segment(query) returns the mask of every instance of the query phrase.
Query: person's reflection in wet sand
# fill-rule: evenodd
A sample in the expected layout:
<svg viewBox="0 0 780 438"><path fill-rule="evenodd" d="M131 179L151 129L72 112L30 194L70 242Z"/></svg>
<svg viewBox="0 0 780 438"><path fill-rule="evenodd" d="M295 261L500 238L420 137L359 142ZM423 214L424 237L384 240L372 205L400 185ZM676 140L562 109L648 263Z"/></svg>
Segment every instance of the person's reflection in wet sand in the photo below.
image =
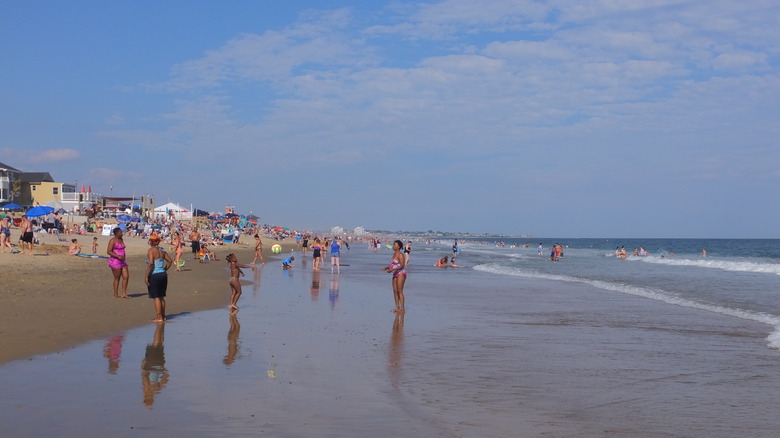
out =
<svg viewBox="0 0 780 438"><path fill-rule="evenodd" d="M125 338L125 334L118 334L107 339L103 352L103 357L108 359L108 372L111 374L116 374L120 364L122 349L122 344Z"/></svg>
<svg viewBox="0 0 780 438"><path fill-rule="evenodd" d="M257 296L258 292L259 294L261 279L261 272L264 266L265 265L262 265L256 268L253 272L253 278L254 282L252 287L253 293L254 291L253 296Z"/></svg>
<svg viewBox="0 0 780 438"><path fill-rule="evenodd" d="M404 313L396 313L395 316L392 332L388 358L388 367L392 386L397 389L400 385L402 365L403 347L403 339Z"/></svg>
<svg viewBox="0 0 780 438"><path fill-rule="evenodd" d="M146 346L146 353L142 365L143 404L151 410L153 406L155 396L160 393L167 383L169 379L169 375L165 367L164 348L164 323L157 323L154 336L153 343Z"/></svg>
<svg viewBox="0 0 780 438"><path fill-rule="evenodd" d="M338 302L339 292L339 274L331 274L330 281L329 295L329 299L331 306L331 310L335 310L336 303Z"/></svg>
<svg viewBox="0 0 780 438"><path fill-rule="evenodd" d="M312 301L317 301L319 296L320 290L320 271L312 271L312 279L310 291Z"/></svg>
<svg viewBox="0 0 780 438"><path fill-rule="evenodd" d="M238 338L239 340L240 326L237 317L238 310L233 310L229 312L230 326L227 337L228 342L227 353L223 360L224 364L229 366L234 362L238 353L239 347Z"/></svg>

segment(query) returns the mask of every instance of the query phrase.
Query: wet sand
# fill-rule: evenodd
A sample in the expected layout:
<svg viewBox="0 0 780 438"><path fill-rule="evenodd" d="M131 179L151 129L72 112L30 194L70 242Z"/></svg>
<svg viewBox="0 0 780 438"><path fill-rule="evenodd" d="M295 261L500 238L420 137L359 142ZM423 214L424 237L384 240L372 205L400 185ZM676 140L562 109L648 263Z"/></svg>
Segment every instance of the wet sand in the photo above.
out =
<svg viewBox="0 0 780 438"><path fill-rule="evenodd" d="M438 253L415 251L407 285L407 314L394 316L389 276L379 270L389 261L390 252L372 253L355 246L343 258L342 275L311 271L310 261L301 258L290 272L271 262L247 280L238 314L222 309L176 315L170 322L117 332L67 350L0 366L0 383L6 389L0 419L9 436L82 435L200 437L225 436L328 436L361 437L374 434L391 437L425 436L438 437L767 437L780 428L776 414L780 409L780 355L766 346L766 325L564 282L520 280L468 270L429 268Z"/></svg>
<svg viewBox="0 0 780 438"><path fill-rule="evenodd" d="M132 299L113 299L112 274L105 259L77 257L66 253L71 236L60 242L55 235L45 235L32 256L6 253L0 255L0 364L38 354L62 350L105 334L146 324L154 315L153 302L148 299L143 277L147 247L146 240L126 236L130 274L128 294ZM171 280L167 300L169 314L182 314L221 307L227 304L227 294L224 256L230 252L236 252L241 263L250 263L253 257L253 246L227 244L216 249L218 260L202 264L195 260L188 246L182 256L186 262L181 272L170 271ZM82 245L85 253L91 253L92 235L76 236ZM99 236L98 254L104 255L110 236ZM265 256L270 256L271 240L264 240ZM295 242L286 242L288 248Z"/></svg>

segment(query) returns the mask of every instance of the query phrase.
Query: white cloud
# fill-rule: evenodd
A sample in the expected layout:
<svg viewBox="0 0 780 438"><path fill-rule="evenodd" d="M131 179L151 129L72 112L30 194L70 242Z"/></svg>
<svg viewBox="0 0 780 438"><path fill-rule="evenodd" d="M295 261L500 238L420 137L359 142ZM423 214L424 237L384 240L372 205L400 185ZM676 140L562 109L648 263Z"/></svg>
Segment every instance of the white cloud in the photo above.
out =
<svg viewBox="0 0 780 438"><path fill-rule="evenodd" d="M722 53L713 59L713 65L716 69L723 70L743 70L758 68L765 69L768 65L768 57L766 54L746 51L734 51L732 52Z"/></svg>
<svg viewBox="0 0 780 438"><path fill-rule="evenodd" d="M38 150L6 148L0 148L0 152L9 165L13 165L11 161L29 165L35 165L45 163L55 163L65 161L71 161L80 157L81 153L76 150L67 148Z"/></svg>
<svg viewBox="0 0 780 438"><path fill-rule="evenodd" d="M370 51L366 50L361 41L350 36L343 29L349 24L349 14L345 9L317 14L312 12L305 15L306 20L284 30L269 30L261 35L244 34L226 43L217 49L209 51L201 58L174 66L171 71L172 79L164 86L171 91L220 86L229 83L237 84L259 81L266 82L279 86L287 83L291 75L299 74L299 69L352 68L373 62Z"/></svg>

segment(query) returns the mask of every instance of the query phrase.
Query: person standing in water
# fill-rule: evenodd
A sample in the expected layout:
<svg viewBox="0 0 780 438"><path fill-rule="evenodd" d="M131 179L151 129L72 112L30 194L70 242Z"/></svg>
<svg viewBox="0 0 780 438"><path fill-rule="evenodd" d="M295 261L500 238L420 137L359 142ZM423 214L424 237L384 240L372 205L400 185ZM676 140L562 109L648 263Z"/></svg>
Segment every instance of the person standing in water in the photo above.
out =
<svg viewBox="0 0 780 438"><path fill-rule="evenodd" d="M167 272L173 262L167 252L158 247L161 241L161 237L156 234L152 234L149 238L149 243L150 247L147 253L147 266L145 276L145 283L147 287L149 298L154 300L154 305L156 313L155 318L149 321L157 323L165 322L167 318L165 309L166 305L165 300L167 289L168 279Z"/></svg>
<svg viewBox="0 0 780 438"><path fill-rule="evenodd" d="M335 272L333 271L335 266L337 273L340 273L340 254L341 244L338 238L334 237L333 241L330 247L331 263L331 273Z"/></svg>
<svg viewBox="0 0 780 438"><path fill-rule="evenodd" d="M384 267L383 270L392 274L392 282L395 304L396 308L391 311L397 313L405 313L405 299L403 291L407 275L405 268L405 258L402 252L404 246L402 241L396 240L393 244L394 253L388 266Z"/></svg>
<svg viewBox="0 0 780 438"><path fill-rule="evenodd" d="M259 235L255 233L254 237L256 242L255 247L255 255L253 260L250 264L254 265L259 257L261 263L265 263L262 255L263 247L262 241Z"/></svg>
<svg viewBox="0 0 780 438"><path fill-rule="evenodd" d="M242 293L242 287L239 281L239 277L244 276L244 274L241 268L257 269L251 265L243 265L238 263L235 255L232 253L225 257L228 263L231 275L229 282L231 289L231 296L229 308L234 310L238 310L237 302Z"/></svg>

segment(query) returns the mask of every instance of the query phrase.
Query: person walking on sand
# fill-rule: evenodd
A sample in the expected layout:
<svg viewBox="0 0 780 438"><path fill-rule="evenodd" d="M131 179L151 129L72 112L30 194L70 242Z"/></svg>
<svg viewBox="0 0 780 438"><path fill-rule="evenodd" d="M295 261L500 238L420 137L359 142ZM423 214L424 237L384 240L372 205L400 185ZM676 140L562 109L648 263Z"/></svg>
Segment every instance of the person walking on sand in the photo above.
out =
<svg viewBox="0 0 780 438"><path fill-rule="evenodd" d="M232 253L225 257L227 262L228 262L231 276L229 282L231 289L231 298L228 308L238 310L237 302L242 293L242 287L239 281L239 277L244 276L244 274L241 268L250 268L254 270L257 269L253 266L239 264L235 255Z"/></svg>
<svg viewBox="0 0 780 438"><path fill-rule="evenodd" d="M255 233L254 237L256 241L255 248L255 256L253 260L250 264L254 265L259 257L260 262L264 264L264 260L262 254L263 247L262 241L259 235Z"/></svg>
<svg viewBox="0 0 780 438"><path fill-rule="evenodd" d="M146 283L149 298L154 300L154 305L156 313L155 318L149 321L158 323L166 321L166 305L165 300L167 289L168 279L167 272L173 262L167 252L158 247L161 241L160 235L152 234L149 238L149 243L150 247L147 253L147 266L145 276L145 285Z"/></svg>
<svg viewBox="0 0 780 438"><path fill-rule="evenodd" d="M113 282L113 296L116 298L129 298L127 295L127 289L129 281L129 272L128 265L125 260L126 258L126 246L123 240L123 231L118 227L113 229L114 236L109 240L107 248L107 254L109 257L108 264L112 271L114 277ZM120 296L118 292L120 280L122 280L122 295Z"/></svg>
<svg viewBox="0 0 780 438"><path fill-rule="evenodd" d="M175 258L173 263L174 263L177 272L181 271L180 266L181 268L181 256L183 252L183 243L181 234L177 231L175 231L172 240L172 244L174 248Z"/></svg>
<svg viewBox="0 0 780 438"><path fill-rule="evenodd" d="M403 242L397 239L393 244L394 253L388 266L384 267L382 270L392 274L392 284L395 304L396 308L391 311L397 313L405 313L405 300L403 290L407 275L405 268L405 259L402 253L403 246Z"/></svg>
<svg viewBox="0 0 780 438"><path fill-rule="evenodd" d="M10 249L13 253L13 247L10 241L10 235L11 237L10 228L10 223L8 217L3 217L0 221L0 247L5 254L6 247Z"/></svg>

